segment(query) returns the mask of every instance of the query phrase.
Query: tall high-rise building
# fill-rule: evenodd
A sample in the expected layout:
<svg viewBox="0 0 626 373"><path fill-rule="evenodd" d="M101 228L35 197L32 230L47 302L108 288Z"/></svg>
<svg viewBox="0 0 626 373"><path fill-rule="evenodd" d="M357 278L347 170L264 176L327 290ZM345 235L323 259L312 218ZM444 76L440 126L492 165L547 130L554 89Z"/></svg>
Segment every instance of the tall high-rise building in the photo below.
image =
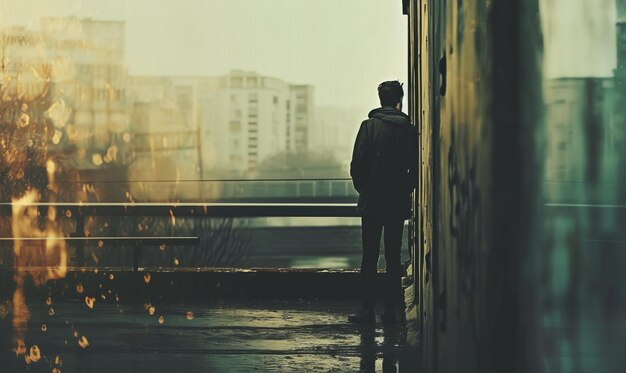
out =
<svg viewBox="0 0 626 373"><path fill-rule="evenodd" d="M313 87L309 85L294 85L279 79L263 76L253 72L233 71L223 77L199 79L198 100L199 118L200 122L204 177L210 178L212 172L237 173L243 175L255 172L259 163L271 156L283 152L306 152L309 148L310 132L313 121Z"/></svg>
<svg viewBox="0 0 626 373"><path fill-rule="evenodd" d="M288 148L297 152L302 151L306 151L311 147L314 129L313 127L314 119L314 96L313 87L309 85L290 85L290 105L288 113L290 120L287 127L290 135L287 140Z"/></svg>
<svg viewBox="0 0 626 373"><path fill-rule="evenodd" d="M129 76L128 101L132 105L130 127L133 136L132 145L133 162L129 165L129 177L134 180L190 180L238 177L253 177L258 165L276 155L309 151L311 139L310 130L313 119L313 86L290 84L282 80L263 76L253 72L234 71L226 75L211 77L185 76ZM203 183L201 190L181 184L176 188L177 197L190 198L201 196L208 197L219 194L213 183Z"/></svg>
<svg viewBox="0 0 626 373"><path fill-rule="evenodd" d="M566 77L544 81L545 118L546 158L544 166L544 176L547 183L547 192L552 194L551 198L570 198L574 201L576 194L586 189L590 198L606 197L616 192L615 187L621 174L619 170L624 167L618 163L624 158L621 154L626 137L626 130L623 110L626 94L624 94L626 75L626 0L617 0L616 47L617 59L613 77ZM568 182L568 188L560 188L557 183Z"/></svg>
<svg viewBox="0 0 626 373"><path fill-rule="evenodd" d="M0 33L0 80L4 95L3 100L16 99L28 101L45 94L47 83L46 71L50 69L51 62L47 59L47 50L41 33L21 27L11 27L3 29Z"/></svg>
<svg viewBox="0 0 626 373"><path fill-rule="evenodd" d="M617 64L615 72L616 77L622 78L626 78L626 0L616 0L617 11L616 34L617 60Z"/></svg>
<svg viewBox="0 0 626 373"><path fill-rule="evenodd" d="M545 117L546 159L544 173L547 182L570 182L574 183L591 182L614 182L615 173L614 168L615 154L618 145L614 114L615 86L612 78L558 78L544 82Z"/></svg>
<svg viewBox="0 0 626 373"><path fill-rule="evenodd" d="M97 169L108 164L135 165L130 169L143 172L141 179L178 178L184 179L211 178L215 176L253 177L260 164L275 155L293 153L306 153L314 144L314 88L310 85L295 84L249 71L233 71L222 76L206 77L129 77L125 63L125 26L123 22L64 17L60 18L43 18L40 32L19 28L6 29L3 33L3 82L6 92L24 96L41 94L47 86L54 92L50 108L43 114L53 122L55 131L50 149L54 152L72 151L77 170ZM161 162L152 175L142 162L154 163L152 158L168 159L170 170ZM38 73L36 69L52 72L49 79Z"/></svg>
<svg viewBox="0 0 626 373"><path fill-rule="evenodd" d="M44 18L41 23L43 39L46 47L49 60L57 66L56 73L53 77L58 103L68 112L67 131L83 157L82 167L95 167L114 161L124 163L126 155L122 150L128 141L128 104L126 96L127 73L125 63L125 27L123 22L71 18Z"/></svg>
<svg viewBox="0 0 626 373"><path fill-rule="evenodd" d="M197 122L194 108L196 104L195 82L180 82L175 78L155 76L137 76L129 78L128 100L132 106L131 110L132 152L133 160L129 166L129 179L153 181L160 180L198 180L200 176L200 153ZM176 188L177 196L171 197L198 197L198 186L186 183ZM155 198L160 196L150 196Z"/></svg>
<svg viewBox="0 0 626 373"><path fill-rule="evenodd" d="M40 31L30 30L21 27L3 28L1 44L3 92L7 99L29 101L45 98L45 107L41 105L31 108L31 115L47 119L54 126L46 133L53 141L46 147L50 153L70 151L74 154L74 165L78 170L95 169L107 164L124 164L127 160L126 145L128 141L128 107L126 97L126 71L124 57L124 22L102 21L64 17L64 18L42 18Z"/></svg>

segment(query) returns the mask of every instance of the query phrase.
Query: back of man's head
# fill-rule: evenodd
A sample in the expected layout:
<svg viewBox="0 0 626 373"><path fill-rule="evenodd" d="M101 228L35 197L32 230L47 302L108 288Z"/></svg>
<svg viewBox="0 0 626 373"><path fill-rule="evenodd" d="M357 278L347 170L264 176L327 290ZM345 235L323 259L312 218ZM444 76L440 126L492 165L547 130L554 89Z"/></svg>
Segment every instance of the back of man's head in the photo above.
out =
<svg viewBox="0 0 626 373"><path fill-rule="evenodd" d="M403 90L402 85L399 81L395 80L396 81L386 81L381 83L378 87L378 93L381 105L382 106L387 106L396 107L397 104L402 102L404 94Z"/></svg>

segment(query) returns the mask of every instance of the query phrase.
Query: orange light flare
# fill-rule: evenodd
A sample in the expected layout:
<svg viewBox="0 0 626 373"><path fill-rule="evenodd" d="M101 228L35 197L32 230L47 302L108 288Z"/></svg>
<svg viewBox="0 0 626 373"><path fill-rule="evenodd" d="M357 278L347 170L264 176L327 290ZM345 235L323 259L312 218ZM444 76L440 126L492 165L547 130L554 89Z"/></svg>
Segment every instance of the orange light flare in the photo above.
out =
<svg viewBox="0 0 626 373"><path fill-rule="evenodd" d="M172 226L175 226L176 224L176 219L174 214L172 210L172 209L169 210L170 218L170 219Z"/></svg>
<svg viewBox="0 0 626 373"><path fill-rule="evenodd" d="M41 353L39 348L37 345L33 345L30 349L28 355L25 355L25 360L27 364L34 363L38 362L41 358Z"/></svg>
<svg viewBox="0 0 626 373"><path fill-rule="evenodd" d="M96 298L94 297L90 297L86 296L85 299L85 303L89 309L93 309Z"/></svg>
<svg viewBox="0 0 626 373"><path fill-rule="evenodd" d="M21 339L17 339L16 344L15 352L18 357L21 355L25 355L27 350L24 341Z"/></svg>
<svg viewBox="0 0 626 373"><path fill-rule="evenodd" d="M41 195L37 190L32 189L25 192L21 197L12 199L12 215L11 220L12 236L14 244L13 253L15 269L14 273L15 289L12 296L14 341L23 340L23 334L30 316L24 291L24 284L30 276L37 287L43 285L49 280L64 278L67 273L68 257L67 248L60 225L57 221L57 209L49 205L46 217L40 217L40 211L38 205L41 201ZM54 202L56 186L55 181L56 164L49 159L46 164L49 186L49 197L47 202ZM50 297L46 301L47 305L52 305L52 301ZM54 310L50 307L49 314L54 316Z"/></svg>
<svg viewBox="0 0 626 373"><path fill-rule="evenodd" d="M14 242L14 253L17 270L16 276L23 275L31 275L36 285L43 285L47 280L64 278L67 272L67 248L60 228L56 221L57 216L55 207L49 207L43 230L38 223L38 211L37 204L40 198L39 193L33 190L28 192L21 198L12 200L12 226Z"/></svg>
<svg viewBox="0 0 626 373"><path fill-rule="evenodd" d="M62 361L60 357L60 356L57 355L54 359L53 364L54 368L52 369L52 373L61 373Z"/></svg>
<svg viewBox="0 0 626 373"><path fill-rule="evenodd" d="M84 336L82 336L78 341L79 346L84 349L86 349L89 345L88 339Z"/></svg>
<svg viewBox="0 0 626 373"><path fill-rule="evenodd" d="M178 165L176 168L176 176L174 188L174 199L175 197L177 201L178 199L178 189L180 185L180 171Z"/></svg>

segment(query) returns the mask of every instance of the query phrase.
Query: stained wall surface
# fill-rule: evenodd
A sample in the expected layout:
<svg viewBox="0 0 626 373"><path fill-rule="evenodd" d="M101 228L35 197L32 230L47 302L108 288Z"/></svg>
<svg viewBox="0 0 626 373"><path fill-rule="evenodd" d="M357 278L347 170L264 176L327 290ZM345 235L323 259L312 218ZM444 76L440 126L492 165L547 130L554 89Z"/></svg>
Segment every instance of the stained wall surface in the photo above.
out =
<svg viewBox="0 0 626 373"><path fill-rule="evenodd" d="M421 183L418 192L416 260L423 368L427 372L616 372L625 367L624 277L620 268L626 255L621 227L626 220L623 199L624 130L621 25L618 18L622 2L611 3L613 12L602 11L582 2L502 0L451 0L434 2L417 0L407 3L411 34L410 42L413 119L420 128ZM577 49L588 64L558 59L559 53L570 55ZM618 22L614 36L598 31ZM617 55L614 71L602 68Z"/></svg>

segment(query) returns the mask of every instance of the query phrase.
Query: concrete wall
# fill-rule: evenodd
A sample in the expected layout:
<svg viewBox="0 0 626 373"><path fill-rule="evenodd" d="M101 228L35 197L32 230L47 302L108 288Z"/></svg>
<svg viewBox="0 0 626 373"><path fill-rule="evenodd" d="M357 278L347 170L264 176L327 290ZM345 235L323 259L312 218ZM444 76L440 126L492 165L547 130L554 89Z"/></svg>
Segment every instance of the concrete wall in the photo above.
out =
<svg viewBox="0 0 626 373"><path fill-rule="evenodd" d="M626 44L621 41L625 24L617 22L614 36L596 32L616 23L626 8L626 2L618 0L613 13L584 1L511 0L408 0L410 33L411 112L420 129L421 180L417 195L415 262L422 367L425 372L619 372L626 366L626 292L623 266L626 261L624 226L626 222L626 77L623 66ZM595 61L610 61L617 54L616 68L598 76L587 68ZM615 39L617 52L609 49L599 54L583 53ZM577 61L562 57L578 51L582 53ZM576 77L566 75L583 66Z"/></svg>
<svg viewBox="0 0 626 373"><path fill-rule="evenodd" d="M540 112L540 85L538 66L541 54L536 2L517 0L456 0L436 1L414 0L409 2L409 17L411 25L411 50L412 114L420 129L421 184L418 191L417 242L418 303L422 321L421 332L423 369L429 372L519 372L534 371L526 348L532 320L526 321L523 312L524 249L534 233L533 225L539 179L530 170L537 170L534 135Z"/></svg>

